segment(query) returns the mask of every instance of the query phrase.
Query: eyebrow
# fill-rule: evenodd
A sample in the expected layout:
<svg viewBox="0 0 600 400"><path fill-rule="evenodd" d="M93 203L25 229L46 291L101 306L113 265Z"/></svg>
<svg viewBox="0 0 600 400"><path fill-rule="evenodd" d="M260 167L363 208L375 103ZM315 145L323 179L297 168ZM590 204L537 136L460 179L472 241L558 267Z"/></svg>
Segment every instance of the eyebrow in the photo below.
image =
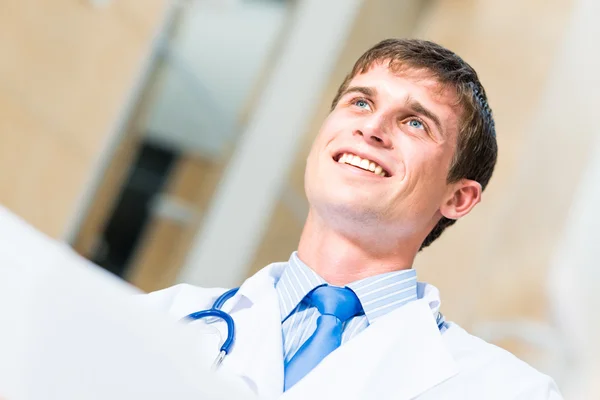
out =
<svg viewBox="0 0 600 400"><path fill-rule="evenodd" d="M350 93L356 92L361 93L367 96L372 97L376 97L377 93L376 89L371 87L357 86L353 86L349 87L345 90L344 91L340 97L340 98Z"/></svg>
<svg viewBox="0 0 600 400"><path fill-rule="evenodd" d="M415 114L419 114L433 121L437 127L440 133L444 134L444 130L442 128L440 120L435 114L424 106L419 102L413 98L409 96L406 101L406 106L412 110Z"/></svg>

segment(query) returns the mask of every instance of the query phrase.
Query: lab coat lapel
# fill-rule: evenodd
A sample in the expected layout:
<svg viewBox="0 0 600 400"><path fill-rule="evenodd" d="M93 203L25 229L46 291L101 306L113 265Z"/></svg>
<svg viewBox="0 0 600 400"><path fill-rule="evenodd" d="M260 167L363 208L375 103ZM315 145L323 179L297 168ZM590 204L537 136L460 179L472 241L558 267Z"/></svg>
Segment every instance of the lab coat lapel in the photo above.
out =
<svg viewBox="0 0 600 400"><path fill-rule="evenodd" d="M379 319L354 338L333 352L302 380L284 394L283 398L287 400L307 398L311 396L351 399L392 399L396 400L413 399L422 393L448 379L457 373L457 366L442 342L442 338L427 300L417 300L402 307Z"/></svg>
<svg viewBox="0 0 600 400"><path fill-rule="evenodd" d="M230 301L229 311L235 321L236 331L236 340L231 353L224 361L223 368L243 378L256 393L263 398L273 398L282 394L284 373L283 366L283 352L281 322L278 296L274 286L282 269L280 264L274 264L262 270L244 283L236 296L238 301Z"/></svg>

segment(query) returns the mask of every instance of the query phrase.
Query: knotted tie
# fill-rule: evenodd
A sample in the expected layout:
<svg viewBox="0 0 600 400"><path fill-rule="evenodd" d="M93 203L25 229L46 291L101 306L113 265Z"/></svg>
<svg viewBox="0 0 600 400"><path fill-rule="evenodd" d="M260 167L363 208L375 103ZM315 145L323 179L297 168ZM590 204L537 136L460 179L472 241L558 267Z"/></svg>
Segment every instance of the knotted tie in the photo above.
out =
<svg viewBox="0 0 600 400"><path fill-rule="evenodd" d="M285 373L284 390L288 390L324 359L327 355L340 346L341 342L343 323L362 311L362 307L358 298L351 289L328 286L320 286L307 295L306 301L318 309L320 315L317 320L316 330L299 349L285 367Z"/></svg>

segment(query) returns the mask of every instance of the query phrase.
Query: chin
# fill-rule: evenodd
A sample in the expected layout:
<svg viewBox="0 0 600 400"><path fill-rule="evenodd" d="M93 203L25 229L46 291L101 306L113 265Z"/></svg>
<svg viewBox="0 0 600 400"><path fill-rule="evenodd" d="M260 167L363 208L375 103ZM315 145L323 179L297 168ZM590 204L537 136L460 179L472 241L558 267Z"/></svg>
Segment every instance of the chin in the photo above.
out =
<svg viewBox="0 0 600 400"><path fill-rule="evenodd" d="M354 199L351 201L336 199L339 201L329 201L320 205L315 207L319 212L323 219L333 222L337 225L348 225L353 227L353 229L363 229L368 226L380 224L383 220L383 214L380 210L365 206L365 202Z"/></svg>

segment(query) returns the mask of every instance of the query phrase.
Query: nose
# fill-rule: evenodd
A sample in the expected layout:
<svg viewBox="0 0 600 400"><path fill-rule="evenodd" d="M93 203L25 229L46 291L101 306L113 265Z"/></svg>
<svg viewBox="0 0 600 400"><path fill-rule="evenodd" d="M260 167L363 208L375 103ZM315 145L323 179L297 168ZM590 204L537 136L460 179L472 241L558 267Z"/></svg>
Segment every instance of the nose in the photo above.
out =
<svg viewBox="0 0 600 400"><path fill-rule="evenodd" d="M384 118L380 117L378 118L374 116L365 121L363 125L355 130L354 134L362 137L365 141L371 145L389 149L393 149L393 144L391 136L386 129Z"/></svg>

